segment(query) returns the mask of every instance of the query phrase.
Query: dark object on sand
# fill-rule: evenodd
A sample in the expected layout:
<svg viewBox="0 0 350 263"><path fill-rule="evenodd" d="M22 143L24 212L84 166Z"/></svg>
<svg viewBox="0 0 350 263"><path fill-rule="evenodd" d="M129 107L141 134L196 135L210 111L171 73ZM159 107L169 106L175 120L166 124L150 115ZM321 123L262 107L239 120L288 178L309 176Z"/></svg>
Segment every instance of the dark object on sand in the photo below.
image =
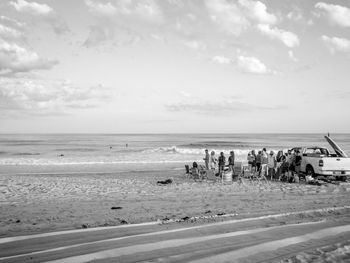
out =
<svg viewBox="0 0 350 263"><path fill-rule="evenodd" d="M59 157L64 157L64 154L60 154Z"/></svg>
<svg viewBox="0 0 350 263"><path fill-rule="evenodd" d="M217 216L222 216L226 214L227 213L222 212L220 213L218 213Z"/></svg>
<svg viewBox="0 0 350 263"><path fill-rule="evenodd" d="M168 180L161 181L157 181L157 184L166 185L167 184L171 184L173 182L172 179L166 179Z"/></svg>
<svg viewBox="0 0 350 263"><path fill-rule="evenodd" d="M120 224L128 224L128 222L124 220L120 220Z"/></svg>
<svg viewBox="0 0 350 263"><path fill-rule="evenodd" d="M190 219L188 216L186 216L181 219L184 221L186 221Z"/></svg>
<svg viewBox="0 0 350 263"><path fill-rule="evenodd" d="M111 210L119 210L123 208L119 206L118 206L116 207L111 207Z"/></svg>
<svg viewBox="0 0 350 263"><path fill-rule="evenodd" d="M15 223L20 223L22 221L18 219L18 220L15 221Z"/></svg>
<svg viewBox="0 0 350 263"><path fill-rule="evenodd" d="M89 227L88 226L87 224L82 224L82 226L81 227L85 229Z"/></svg>
<svg viewBox="0 0 350 263"><path fill-rule="evenodd" d="M206 214L211 213L211 210L208 210L204 213Z"/></svg>

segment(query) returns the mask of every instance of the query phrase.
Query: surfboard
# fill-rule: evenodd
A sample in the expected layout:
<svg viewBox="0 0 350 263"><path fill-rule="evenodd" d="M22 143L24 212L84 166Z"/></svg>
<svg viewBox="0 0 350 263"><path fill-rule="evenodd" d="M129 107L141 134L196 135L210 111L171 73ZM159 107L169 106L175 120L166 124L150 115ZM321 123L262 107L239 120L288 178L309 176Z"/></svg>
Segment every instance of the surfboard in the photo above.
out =
<svg viewBox="0 0 350 263"><path fill-rule="evenodd" d="M328 136L324 136L327 141L332 147L339 157L344 157L348 158L347 154Z"/></svg>

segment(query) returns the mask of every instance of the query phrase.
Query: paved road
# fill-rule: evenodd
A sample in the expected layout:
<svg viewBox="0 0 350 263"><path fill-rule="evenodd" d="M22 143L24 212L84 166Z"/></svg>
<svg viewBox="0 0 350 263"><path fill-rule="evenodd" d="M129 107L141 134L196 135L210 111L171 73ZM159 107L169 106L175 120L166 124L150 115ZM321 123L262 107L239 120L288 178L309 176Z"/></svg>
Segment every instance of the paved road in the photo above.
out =
<svg viewBox="0 0 350 263"><path fill-rule="evenodd" d="M76 230L0 239L0 262L141 262L270 262L277 261L303 251L312 249L350 239L350 218L337 221L332 220L311 222L302 222L286 223L286 217L276 216L238 220L234 220L198 225L192 223L172 224L159 225L155 223L80 230Z"/></svg>

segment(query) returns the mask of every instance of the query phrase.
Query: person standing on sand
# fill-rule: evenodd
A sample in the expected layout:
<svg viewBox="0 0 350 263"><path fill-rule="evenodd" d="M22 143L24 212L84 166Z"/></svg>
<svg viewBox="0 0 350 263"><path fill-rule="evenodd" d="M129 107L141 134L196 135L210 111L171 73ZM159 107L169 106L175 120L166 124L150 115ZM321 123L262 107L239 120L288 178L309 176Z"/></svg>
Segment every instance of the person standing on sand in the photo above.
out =
<svg viewBox="0 0 350 263"><path fill-rule="evenodd" d="M297 182L299 182L299 176L301 163L302 157L300 156L300 152L298 151L296 151L295 162L295 173L296 173L294 177L294 181Z"/></svg>
<svg viewBox="0 0 350 263"><path fill-rule="evenodd" d="M249 170L252 171L253 160L253 156L252 156L251 152L249 152L247 158Z"/></svg>
<svg viewBox="0 0 350 263"><path fill-rule="evenodd" d="M217 159L215 157L215 152L213 151L211 151L209 163L210 163L210 167L213 173L215 174L216 165L217 163Z"/></svg>
<svg viewBox="0 0 350 263"><path fill-rule="evenodd" d="M209 149L205 149L205 157L203 159L205 162L205 166L207 170L209 169L209 165L210 157L208 150Z"/></svg>
<svg viewBox="0 0 350 263"><path fill-rule="evenodd" d="M267 168L268 158L267 158L268 156L267 155L266 148L263 148L262 152L261 163L261 169L262 175L266 176L267 174Z"/></svg>
<svg viewBox="0 0 350 263"><path fill-rule="evenodd" d="M276 157L277 165L276 178L280 178L281 174L281 166L283 161L284 155L282 150L281 150L279 151L278 152Z"/></svg>
<svg viewBox="0 0 350 263"><path fill-rule="evenodd" d="M228 158L228 164L231 171L234 172L234 168L235 156L234 151L230 151L230 156Z"/></svg>
<svg viewBox="0 0 350 263"><path fill-rule="evenodd" d="M223 170L224 172L225 162L226 164L226 159L223 152L221 152L219 157L218 160L219 170L219 174L220 178L222 175Z"/></svg>
<svg viewBox="0 0 350 263"><path fill-rule="evenodd" d="M252 159L252 164L253 172L257 171L256 170L256 155L255 150L253 150L251 151Z"/></svg>
<svg viewBox="0 0 350 263"><path fill-rule="evenodd" d="M262 159L262 153L263 152L259 151L256 157L256 171L259 172L261 167Z"/></svg>
<svg viewBox="0 0 350 263"><path fill-rule="evenodd" d="M285 155L281 158L282 162L281 167L281 174L279 178L280 181L287 181L288 176L289 164L287 160L288 154L289 153L285 153Z"/></svg>
<svg viewBox="0 0 350 263"><path fill-rule="evenodd" d="M274 155L274 153L275 152L271 151L268 157L268 165L267 163L268 171L268 175L270 176L271 180L275 178L276 159Z"/></svg>

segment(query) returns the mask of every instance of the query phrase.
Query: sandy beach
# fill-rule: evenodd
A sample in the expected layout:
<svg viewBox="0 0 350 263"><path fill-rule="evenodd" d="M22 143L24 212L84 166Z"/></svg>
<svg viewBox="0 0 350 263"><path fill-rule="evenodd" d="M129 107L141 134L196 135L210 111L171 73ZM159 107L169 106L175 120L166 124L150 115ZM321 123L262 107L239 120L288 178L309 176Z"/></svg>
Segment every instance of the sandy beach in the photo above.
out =
<svg viewBox="0 0 350 263"><path fill-rule="evenodd" d="M103 227L156 221L161 222L177 221L173 224L203 224L233 219L239 219L290 212L294 212L324 208L349 206L350 183L330 184L319 186L273 182L253 183L246 181L244 185L240 185L236 182L225 184L211 181L195 182L185 177L182 170L164 171L135 172L108 174L81 174L1 175L0 191L1 209L0 207L1 237L5 237L40 233L71 229L81 229L97 227ZM173 183L168 185L157 185L157 180L162 180L172 178ZM349 210L343 210L338 213L344 216L348 215ZM319 217L306 215L312 221Z"/></svg>
<svg viewBox="0 0 350 263"><path fill-rule="evenodd" d="M350 183L330 184L319 186L273 182L252 183L247 181L242 186L236 182L224 184L220 182L195 182L185 177L182 170L169 170L171 171L136 172L108 174L74 174L10 175L1 175L0 192L1 196L0 227L1 240L5 242L6 251L10 251L15 247L25 249L27 245L6 243L7 238L66 230L80 230L85 236L84 241L94 239L94 234L89 234L88 230L102 229L101 240L111 238L110 231L118 235L133 235L141 231L140 233L220 224L234 220L244 220L235 225L234 230L255 229L263 227L272 232L274 226L290 226L296 224L311 223L317 224L321 221L331 227L349 224L349 203ZM349 259L349 235L336 237L337 243L322 242L306 246L293 252L279 255L278 259L287 262L297 262L301 258L305 258L305 262L310 262L321 253L318 257L324 259L325 253L320 252L322 248L326 251L333 251ZM111 231L110 227L126 227L145 222L154 222L151 227L145 227L122 234L118 229ZM233 231L229 223L218 232L210 229L210 234ZM157 185L157 180L173 179L172 185ZM184 261L193 261L196 257L183 257ZM16 250L12 253L4 256L23 254ZM133 262L134 256L126 260L117 262ZM222 254L217 252L207 254L207 257ZM283 238L293 236L296 232L296 228L291 233ZM195 254L198 247L193 246L191 251ZM77 250L76 254L85 254L86 251ZM13 262L21 262L22 258L15 258ZM224 253L233 252L228 247ZM183 237L190 238L190 232ZM171 234L169 240L177 237ZM196 261L204 256L200 254ZM140 241L130 242L135 245ZM250 262L257 262L254 257ZM62 243L68 238L62 238ZM277 217L270 218L271 214ZM6 260L2 255L1 260ZM250 218L258 218L251 221Z"/></svg>
<svg viewBox="0 0 350 263"><path fill-rule="evenodd" d="M339 207L349 204L350 184L344 183L337 185L330 184L319 186L273 182L256 184L246 183L244 187L237 183L227 184L209 182L196 182L185 178L182 170L169 170L171 171L136 172L108 174L29 175L1 175L0 190L1 209L0 213L1 229L0 236L7 236L65 229L78 229L84 227L111 226L127 223L132 224L167 219L177 219L186 217L207 216L221 214L235 214L239 218L277 213L328 207ZM156 181L172 178L174 183L167 185L157 185Z"/></svg>

